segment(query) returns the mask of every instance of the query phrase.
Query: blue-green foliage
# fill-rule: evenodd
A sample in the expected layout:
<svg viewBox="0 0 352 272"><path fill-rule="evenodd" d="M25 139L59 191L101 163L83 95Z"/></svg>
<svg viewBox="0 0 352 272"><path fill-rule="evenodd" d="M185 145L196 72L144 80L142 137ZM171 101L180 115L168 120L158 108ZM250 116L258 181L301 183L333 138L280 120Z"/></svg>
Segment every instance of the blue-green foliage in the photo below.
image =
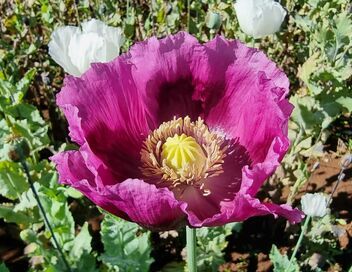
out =
<svg viewBox="0 0 352 272"><path fill-rule="evenodd" d="M300 271L299 266L295 258L290 265L290 263L289 257L286 254L282 255L278 249L274 244L270 252L270 259L272 262L274 267L273 271L276 272L298 272Z"/></svg>
<svg viewBox="0 0 352 272"><path fill-rule="evenodd" d="M149 267L153 260L150 256L151 248L149 237L149 232L142 229L135 223L127 222L111 215L106 214L102 224L101 234L105 252L98 258L103 261L108 266L111 271L141 272L148 271Z"/></svg>
<svg viewBox="0 0 352 272"><path fill-rule="evenodd" d="M230 235L234 231L239 232L241 228L242 224L240 223L231 223L221 227L203 228L197 229L197 264L199 271L203 271L205 272L212 271L217 272L220 264L224 263L223 251L226 247L228 243L226 237Z"/></svg>

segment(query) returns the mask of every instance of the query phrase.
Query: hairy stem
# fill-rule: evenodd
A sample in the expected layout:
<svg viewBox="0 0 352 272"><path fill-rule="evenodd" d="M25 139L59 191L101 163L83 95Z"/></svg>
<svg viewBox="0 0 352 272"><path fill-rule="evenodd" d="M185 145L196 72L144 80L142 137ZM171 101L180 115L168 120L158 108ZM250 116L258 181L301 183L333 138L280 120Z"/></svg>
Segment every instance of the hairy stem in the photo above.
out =
<svg viewBox="0 0 352 272"><path fill-rule="evenodd" d="M59 253L65 265L68 272L72 271L68 262L57 240L51 225L49 221L44 208L42 204L33 182L31 178L27 164L21 153L21 160L20 162L24 170L24 171L29 183L31 191L32 191L38 205L38 207L43 217L45 224L47 227L50 233L55 246Z"/></svg>
<svg viewBox="0 0 352 272"><path fill-rule="evenodd" d="M302 227L300 235L293 252L291 257L290 260L289 264L286 270L287 272L290 271L291 266L294 259L299 249L303 239L304 235L306 232L309 222L311 218L312 217L308 216L305 219L305 221L303 227Z"/></svg>
<svg viewBox="0 0 352 272"><path fill-rule="evenodd" d="M187 226L186 229L186 233L187 259L188 271L191 272L195 272L197 271L196 252L196 230L195 228L191 228Z"/></svg>

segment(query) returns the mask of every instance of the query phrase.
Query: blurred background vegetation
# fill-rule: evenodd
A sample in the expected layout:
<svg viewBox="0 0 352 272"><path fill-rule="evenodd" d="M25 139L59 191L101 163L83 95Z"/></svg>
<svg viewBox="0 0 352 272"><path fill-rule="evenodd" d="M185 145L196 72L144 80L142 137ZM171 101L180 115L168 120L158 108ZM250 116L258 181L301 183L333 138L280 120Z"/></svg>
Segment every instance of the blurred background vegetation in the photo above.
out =
<svg viewBox="0 0 352 272"><path fill-rule="evenodd" d="M0 271L65 271L64 263L53 246L50 233L45 225L21 164L9 158L15 142L24 140L29 145L29 153L26 159L32 180L46 211L55 233L73 271L183 271L184 232L151 233L142 230L136 225L105 215L77 191L57 185L57 173L48 158L58 151L76 148L68 139L67 123L55 104L55 95L60 89L64 75L63 70L49 57L47 45L53 30L59 25L76 25L91 18L98 18L112 26L121 26L126 37L124 52L134 43L155 35L159 37L182 30L187 30L201 41L206 42L219 33L229 39L239 39L262 50L284 70L290 79L291 85L290 101L296 106L289 125L292 146L282 165L260 193L261 197L283 202L294 203L314 172L311 167L329 154L339 158L351 152L352 148L352 57L352 5L349 0L292 0L280 1L289 12L281 31L275 35L254 41L239 30L232 0L167 1L157 0L112 1L108 0L0 0L0 227L0 256L7 265L0 265ZM263 253L267 257L271 248L261 251L254 246L243 247L250 257L235 260L231 253L236 247L233 243L246 228L240 224L232 224L219 228L198 230L199 271L219 271L248 271L253 256ZM332 268L336 271L347 271L349 263L340 260L352 253L351 246L341 247L338 236L334 235L334 226L347 226L351 221L351 213L341 220L339 211L333 211L310 235L303 247L301 255L294 269L311 269L311 256L320 247L325 249L324 261L318 263L315 271ZM285 263L284 257L273 247L270 255L277 271L283 271L277 263ZM291 238L284 236L289 246L297 236L297 229L285 228ZM348 202L344 205L351 205L352 191L348 191Z"/></svg>

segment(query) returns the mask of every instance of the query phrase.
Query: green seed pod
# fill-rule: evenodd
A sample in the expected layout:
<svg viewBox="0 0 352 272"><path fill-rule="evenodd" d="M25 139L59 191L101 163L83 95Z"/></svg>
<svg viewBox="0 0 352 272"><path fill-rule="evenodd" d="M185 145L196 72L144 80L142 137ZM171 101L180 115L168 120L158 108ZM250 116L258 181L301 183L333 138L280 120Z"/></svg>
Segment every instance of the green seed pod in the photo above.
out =
<svg viewBox="0 0 352 272"><path fill-rule="evenodd" d="M213 11L209 11L206 17L206 26L211 29L219 29L221 25L221 15L218 13Z"/></svg>
<svg viewBox="0 0 352 272"><path fill-rule="evenodd" d="M8 155L9 159L15 162L18 162L22 159L20 158L25 158L29 156L30 152L30 149L27 140L21 137L17 138L12 138L9 142L9 146Z"/></svg>

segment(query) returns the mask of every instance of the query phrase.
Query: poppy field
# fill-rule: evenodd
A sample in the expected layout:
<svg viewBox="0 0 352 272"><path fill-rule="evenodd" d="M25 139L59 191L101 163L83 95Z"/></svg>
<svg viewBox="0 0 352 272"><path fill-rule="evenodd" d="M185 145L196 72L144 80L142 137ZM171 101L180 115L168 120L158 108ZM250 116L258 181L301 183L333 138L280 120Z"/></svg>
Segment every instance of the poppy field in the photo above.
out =
<svg viewBox="0 0 352 272"><path fill-rule="evenodd" d="M0 0L0 271L93 272L170 272L255 271L262 272L335 271L352 272L352 3L348 0L177 0L173 1L155 0Z"/></svg>

